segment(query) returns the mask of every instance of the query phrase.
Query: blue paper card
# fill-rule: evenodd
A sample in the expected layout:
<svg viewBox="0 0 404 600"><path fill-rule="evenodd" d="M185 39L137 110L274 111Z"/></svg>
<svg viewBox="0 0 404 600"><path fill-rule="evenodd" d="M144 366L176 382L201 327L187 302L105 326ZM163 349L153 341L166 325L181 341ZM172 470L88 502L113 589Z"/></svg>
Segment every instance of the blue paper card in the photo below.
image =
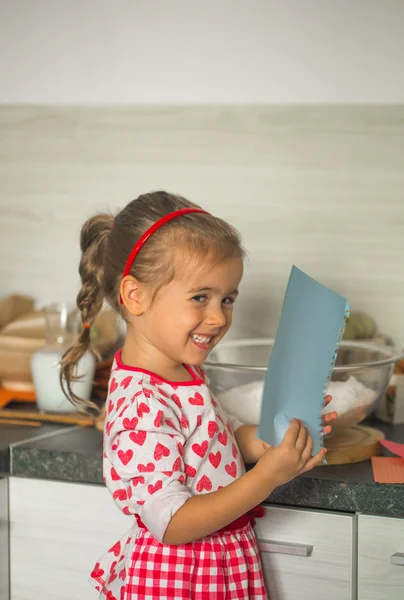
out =
<svg viewBox="0 0 404 600"><path fill-rule="evenodd" d="M324 405L324 396L336 358L338 348L349 312L349 307L345 298L316 281L293 265L285 296L279 326L266 373L258 437L271 445L278 446L282 440L291 420L297 418L303 421L313 439L314 445L313 454L318 453L323 446L321 411Z"/></svg>

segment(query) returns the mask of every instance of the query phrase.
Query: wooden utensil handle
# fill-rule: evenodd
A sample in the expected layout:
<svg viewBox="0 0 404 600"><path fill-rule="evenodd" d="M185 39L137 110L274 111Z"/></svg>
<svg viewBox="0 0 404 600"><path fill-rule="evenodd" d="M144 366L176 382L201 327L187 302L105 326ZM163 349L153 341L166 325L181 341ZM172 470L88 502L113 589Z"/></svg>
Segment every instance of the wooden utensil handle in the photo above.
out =
<svg viewBox="0 0 404 600"><path fill-rule="evenodd" d="M39 427L43 424L39 421L36 421L13 419L0 418L0 425L6 424L9 425L14 425L32 427Z"/></svg>

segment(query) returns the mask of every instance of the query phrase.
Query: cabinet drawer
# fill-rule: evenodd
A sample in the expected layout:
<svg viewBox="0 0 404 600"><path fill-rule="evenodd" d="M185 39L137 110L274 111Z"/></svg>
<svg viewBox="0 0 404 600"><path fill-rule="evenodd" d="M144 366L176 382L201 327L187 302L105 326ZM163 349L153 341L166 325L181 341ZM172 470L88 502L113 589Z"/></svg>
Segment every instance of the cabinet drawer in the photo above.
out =
<svg viewBox="0 0 404 600"><path fill-rule="evenodd" d="M404 596L404 519L359 515L358 520L358 594L359 600L403 600Z"/></svg>
<svg viewBox="0 0 404 600"><path fill-rule="evenodd" d="M114 544L119 537L129 530L132 524L132 517L126 517L118 510L106 489L102 486L24 479L10 478L10 535L11 579L11 600L94 600L97 594L88 582L89 576L98 558Z"/></svg>
<svg viewBox="0 0 404 600"><path fill-rule="evenodd" d="M356 517L352 515L345 515L306 510L273 507L269 505L265 507L265 516L257 521L255 529L259 543L267 588L271 600L299 600L303 598L313 600L356 600Z"/></svg>

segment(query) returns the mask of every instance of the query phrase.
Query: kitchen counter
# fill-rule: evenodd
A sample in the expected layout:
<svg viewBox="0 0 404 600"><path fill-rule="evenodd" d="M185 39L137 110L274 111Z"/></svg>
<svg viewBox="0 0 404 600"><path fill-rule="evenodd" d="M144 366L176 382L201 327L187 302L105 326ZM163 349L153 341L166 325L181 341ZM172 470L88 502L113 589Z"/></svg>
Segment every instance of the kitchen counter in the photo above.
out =
<svg viewBox="0 0 404 600"><path fill-rule="evenodd" d="M13 476L98 484L103 484L102 475L102 436L97 430L75 427L45 425L37 429L0 425L0 472L10 472ZM387 485L374 483L370 460L361 463L349 465L319 467L279 488L267 500L274 504L330 510L404 517L404 485ZM373 422L369 424L384 431L388 439L399 442L404 442L404 425L392 427Z"/></svg>

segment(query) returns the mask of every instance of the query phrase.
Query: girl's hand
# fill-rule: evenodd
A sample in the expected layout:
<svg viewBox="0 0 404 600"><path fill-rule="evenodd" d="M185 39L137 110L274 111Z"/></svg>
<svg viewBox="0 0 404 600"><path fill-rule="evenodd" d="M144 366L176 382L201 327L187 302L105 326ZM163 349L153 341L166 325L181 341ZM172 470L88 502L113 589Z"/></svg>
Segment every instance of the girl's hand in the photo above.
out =
<svg viewBox="0 0 404 600"><path fill-rule="evenodd" d="M321 464L327 451L324 447L316 456L312 457L313 445L313 441L307 430L301 421L293 418L281 443L278 447L271 447L267 449L254 468L261 478L268 483L268 489L271 490L293 479L297 476L308 471Z"/></svg>
<svg viewBox="0 0 404 600"><path fill-rule="evenodd" d="M244 462L248 464L256 463L271 446L257 437L257 427L252 425L244 425L235 431L235 436L243 458ZM331 431L333 427L329 424L338 416L336 412L332 412L322 417L324 427L323 430L324 435L328 435ZM325 396L325 404L327 405L332 399L332 395Z"/></svg>
<svg viewBox="0 0 404 600"><path fill-rule="evenodd" d="M323 415L322 419L324 427L323 431L324 435L328 435L332 431L332 427L329 424L337 418L338 414L336 411ZM325 403L326 405L330 403L332 399L332 395L327 395L325 398Z"/></svg>

